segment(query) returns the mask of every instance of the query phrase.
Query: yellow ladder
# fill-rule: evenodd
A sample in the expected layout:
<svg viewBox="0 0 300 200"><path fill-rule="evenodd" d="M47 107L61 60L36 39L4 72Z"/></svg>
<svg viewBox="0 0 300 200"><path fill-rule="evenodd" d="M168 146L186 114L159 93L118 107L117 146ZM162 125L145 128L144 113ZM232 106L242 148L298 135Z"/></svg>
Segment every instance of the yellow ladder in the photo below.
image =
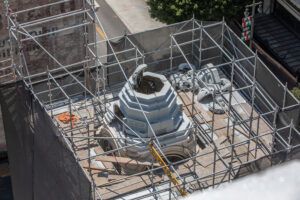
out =
<svg viewBox="0 0 300 200"><path fill-rule="evenodd" d="M163 170L168 177L175 186L182 196L187 196L188 194L187 192L182 185L180 185L179 181L177 179L166 164L162 158L156 150L152 143L150 141L149 144L149 150L152 154L156 161L158 162L160 166L164 166Z"/></svg>

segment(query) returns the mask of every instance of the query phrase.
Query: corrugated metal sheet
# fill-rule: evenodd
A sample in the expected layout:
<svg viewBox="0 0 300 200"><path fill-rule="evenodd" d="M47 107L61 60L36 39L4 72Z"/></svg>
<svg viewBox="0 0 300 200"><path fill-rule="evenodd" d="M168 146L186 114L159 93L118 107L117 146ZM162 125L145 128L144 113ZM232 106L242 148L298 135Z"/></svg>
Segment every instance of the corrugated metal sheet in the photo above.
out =
<svg viewBox="0 0 300 200"><path fill-rule="evenodd" d="M256 17L255 18L255 39L259 41L264 48L270 53L295 76L300 77L300 38L291 30L282 23L279 19L272 15L261 15Z"/></svg>

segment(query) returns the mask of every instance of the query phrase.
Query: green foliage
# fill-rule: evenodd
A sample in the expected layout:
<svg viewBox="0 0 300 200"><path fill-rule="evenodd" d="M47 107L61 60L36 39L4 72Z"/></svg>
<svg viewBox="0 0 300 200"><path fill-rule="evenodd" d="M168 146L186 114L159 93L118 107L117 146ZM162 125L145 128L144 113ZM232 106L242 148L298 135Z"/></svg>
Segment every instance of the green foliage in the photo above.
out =
<svg viewBox="0 0 300 200"><path fill-rule="evenodd" d="M191 19L194 13L195 18L201 20L214 21L212 20L218 21L222 20L223 15L228 22L234 18L241 18L243 14L246 4L252 2L251 0L189 0L147 0L147 3L150 7L150 11L151 17L158 19L158 20L169 24L189 19Z"/></svg>
<svg viewBox="0 0 300 200"><path fill-rule="evenodd" d="M291 92L300 102L300 83L298 83L298 87L294 87L291 91ZM299 123L299 129L300 127L300 121Z"/></svg>
<svg viewBox="0 0 300 200"><path fill-rule="evenodd" d="M299 100L300 100L300 88L299 90L300 85L299 83L298 87L294 87L291 91L292 94Z"/></svg>

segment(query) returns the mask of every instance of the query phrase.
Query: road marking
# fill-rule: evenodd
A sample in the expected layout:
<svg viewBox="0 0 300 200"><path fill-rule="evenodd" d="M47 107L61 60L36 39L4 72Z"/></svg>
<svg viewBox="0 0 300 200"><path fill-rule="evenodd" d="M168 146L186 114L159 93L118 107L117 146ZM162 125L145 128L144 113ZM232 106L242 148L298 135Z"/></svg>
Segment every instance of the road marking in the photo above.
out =
<svg viewBox="0 0 300 200"><path fill-rule="evenodd" d="M101 29L96 23L95 26L97 31L105 41L106 40L108 39L106 38L105 35Z"/></svg>

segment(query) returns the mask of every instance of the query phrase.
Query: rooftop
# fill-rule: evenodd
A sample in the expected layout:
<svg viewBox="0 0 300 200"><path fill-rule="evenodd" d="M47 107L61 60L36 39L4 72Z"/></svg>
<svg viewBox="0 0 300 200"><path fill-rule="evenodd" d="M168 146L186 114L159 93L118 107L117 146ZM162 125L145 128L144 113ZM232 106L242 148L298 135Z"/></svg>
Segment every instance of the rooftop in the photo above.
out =
<svg viewBox="0 0 300 200"><path fill-rule="evenodd" d="M94 8L89 1L83 1L83 9L68 12L59 16L47 17L31 21L19 23L12 13L9 17L11 33L18 33L19 38L11 34L12 43L18 47L22 41L29 41L38 46L36 50L43 62L30 62L32 57L22 50L16 56L14 65L19 81L16 87L8 88L16 92L5 91L1 93L5 110L15 122L11 132L26 140L28 134L34 143L29 149L34 151L34 160L33 165L35 181L34 187L46 189L54 188L58 191L62 191L61 195L68 194L81 198L92 195L92 199L140 199L155 198L164 199L177 198L181 193L177 190L180 186L190 193L219 185L250 174L259 169L252 166L268 167L275 163L283 155L294 155L299 148L299 133L293 125L299 118L299 103L268 69L256 54L248 48L224 21L216 22L199 21L194 19L143 32L116 37L101 41L95 41L94 34L95 23L103 30L103 34L107 36L100 21L94 13ZM170 85L172 75L184 73L178 67L183 63L187 66L189 75L183 82L192 86L184 88L171 87L177 93L184 115L192 122L185 131L191 132L197 141L195 153L185 158L176 159L165 156L163 149L170 144L162 144L159 139L166 137L177 139L177 132L160 135L153 130L151 137L132 137L129 133L122 137L105 135L110 124L105 120L105 113L110 112L123 126L119 126L115 121L114 127L116 131L124 132L125 127L129 129L135 128L117 112L111 112L111 105L120 99L120 91L125 87L133 94L137 91L148 95L154 95L162 90L164 76ZM54 39L48 36L52 32L33 37L29 27L73 16L77 16L79 24L56 30L61 33L74 29L80 39L70 46L65 41L66 35L59 35ZM148 162L121 155L119 152L149 144L149 141L163 159L166 165L157 162L150 155ZM216 74L231 83L226 89L211 90L212 86L198 78L196 91L195 75L206 72L208 63ZM60 52L67 52L75 45L83 55L75 59L64 59ZM212 92L210 102L198 101L197 95L201 89ZM151 122L142 108L142 104L137 101L139 113L143 114L145 122L152 129ZM130 174L123 170L127 165L145 168ZM134 74L137 67L147 63L147 71ZM109 140L125 143L123 147L108 145ZM44 44L60 41L55 48L47 48ZM106 55L98 55L97 48L107 48ZM14 117L14 108L20 109L21 119ZM210 105L214 108L219 106L223 113L211 112ZM171 171L177 182L166 173L167 167ZM31 66L40 68L39 72L30 70ZM38 10L51 5L34 8ZM48 181L42 181L44 176ZM29 12L25 10L17 13ZM65 1L54 3L59 4Z"/></svg>

